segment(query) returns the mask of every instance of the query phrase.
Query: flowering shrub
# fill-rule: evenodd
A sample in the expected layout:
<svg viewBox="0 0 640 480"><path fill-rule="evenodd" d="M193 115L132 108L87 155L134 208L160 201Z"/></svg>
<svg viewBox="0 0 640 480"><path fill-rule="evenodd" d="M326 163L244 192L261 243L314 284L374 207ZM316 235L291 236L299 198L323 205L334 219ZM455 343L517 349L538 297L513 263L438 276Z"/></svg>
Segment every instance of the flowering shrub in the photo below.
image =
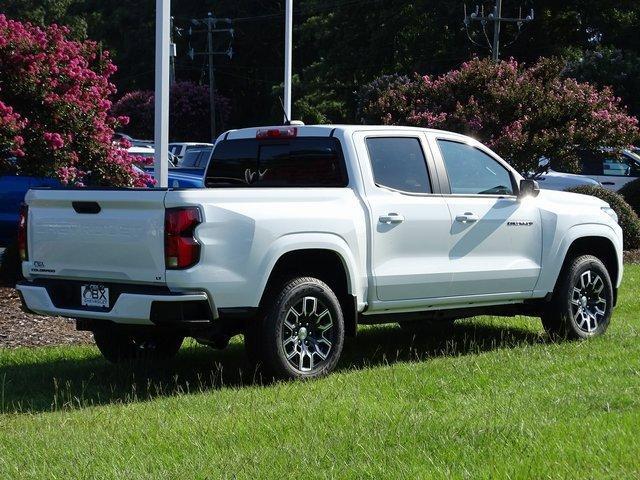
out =
<svg viewBox="0 0 640 480"><path fill-rule="evenodd" d="M111 103L109 99L116 91L109 79L116 69L106 52L101 53L97 44L89 41L81 42L70 40L68 28L55 25L45 28L8 19L0 14L0 157L15 156L21 174L57 178L65 185L145 186L151 181L149 176L134 169L131 159L124 149L112 145L111 139L115 128L128 119L110 116Z"/></svg>
<svg viewBox="0 0 640 480"><path fill-rule="evenodd" d="M602 187L589 185L576 187L568 190L570 192L593 196L601 199L608 203L618 216L620 226L623 231L623 237L624 249L633 250L640 248L640 219L634 210L620 194L608 190Z"/></svg>
<svg viewBox="0 0 640 480"><path fill-rule="evenodd" d="M386 80L361 94L359 110L363 122L371 123L398 124L451 130L473 136L495 150L521 172L535 170L541 157L549 157L552 162L552 167L564 171L579 171L578 159L581 153L603 147L624 148L638 138L638 120L630 116L608 88L598 89L589 84L562 77L562 62L545 58L528 68L513 60L498 63L476 59L463 64L461 68L438 77L416 75L408 80L402 77Z"/></svg>
<svg viewBox="0 0 640 480"><path fill-rule="evenodd" d="M173 84L170 91L170 133L172 141L211 141L209 87L186 81ZM154 105L155 97L153 91L135 91L126 94L113 105L112 114L116 116L126 116L131 120L125 130L129 135L139 138L149 138L153 137L154 117ZM215 98L218 117L223 122L217 126L222 129L230 114L230 100L216 93Z"/></svg>
<svg viewBox="0 0 640 480"><path fill-rule="evenodd" d="M627 202L631 205L638 215L640 215L640 178L634 181L626 184L619 192Z"/></svg>

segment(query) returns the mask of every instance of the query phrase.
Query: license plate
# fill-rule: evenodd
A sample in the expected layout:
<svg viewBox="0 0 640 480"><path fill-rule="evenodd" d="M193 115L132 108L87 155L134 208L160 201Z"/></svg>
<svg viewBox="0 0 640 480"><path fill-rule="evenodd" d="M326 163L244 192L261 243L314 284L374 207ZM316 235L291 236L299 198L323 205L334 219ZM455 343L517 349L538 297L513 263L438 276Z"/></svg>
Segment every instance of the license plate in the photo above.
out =
<svg viewBox="0 0 640 480"><path fill-rule="evenodd" d="M110 305L109 300L109 289L102 285L83 285L81 288L81 305L88 307L109 308Z"/></svg>

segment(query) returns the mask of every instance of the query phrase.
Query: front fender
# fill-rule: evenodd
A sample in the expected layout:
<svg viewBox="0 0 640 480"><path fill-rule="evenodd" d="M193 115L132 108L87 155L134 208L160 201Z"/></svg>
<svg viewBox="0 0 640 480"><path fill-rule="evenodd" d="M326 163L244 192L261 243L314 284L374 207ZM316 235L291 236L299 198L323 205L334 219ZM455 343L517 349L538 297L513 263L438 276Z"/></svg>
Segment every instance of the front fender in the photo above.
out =
<svg viewBox="0 0 640 480"><path fill-rule="evenodd" d="M579 224L568 229L562 237L556 238L550 247L547 252L543 252L542 273L536 287L536 292L543 293L548 293L553 291L570 247L577 240L581 238L592 237L599 237L609 240L615 248L618 265L618 278L612 279L618 288L621 284L623 273L623 251L622 236L610 226L603 224Z"/></svg>

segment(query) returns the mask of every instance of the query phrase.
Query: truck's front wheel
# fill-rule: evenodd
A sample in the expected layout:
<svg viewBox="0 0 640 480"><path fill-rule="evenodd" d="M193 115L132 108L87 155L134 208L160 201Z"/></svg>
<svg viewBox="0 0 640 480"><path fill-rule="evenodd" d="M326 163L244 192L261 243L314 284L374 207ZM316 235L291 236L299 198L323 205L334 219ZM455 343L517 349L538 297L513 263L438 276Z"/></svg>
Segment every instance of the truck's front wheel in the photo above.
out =
<svg viewBox="0 0 640 480"><path fill-rule="evenodd" d="M344 322L342 310L338 298L327 284L315 278L299 277L285 282L265 308L265 317L248 332L245 339L251 357L258 357L268 373L280 378L296 379L301 378L314 378L328 374L336 367L343 349L344 337Z"/></svg>
<svg viewBox="0 0 640 480"><path fill-rule="evenodd" d="M160 361L172 358L177 354L183 342L184 337L175 335L161 333L135 334L131 334L127 332L113 331L94 331L94 338L98 348L102 354L109 362L116 363L120 363L133 360L147 360Z"/></svg>
<svg viewBox="0 0 640 480"><path fill-rule="evenodd" d="M543 326L553 339L582 339L600 335L606 331L609 325L613 309L614 296L612 282L605 266L597 257L586 255L574 258L563 270L553 297L542 317Z"/></svg>

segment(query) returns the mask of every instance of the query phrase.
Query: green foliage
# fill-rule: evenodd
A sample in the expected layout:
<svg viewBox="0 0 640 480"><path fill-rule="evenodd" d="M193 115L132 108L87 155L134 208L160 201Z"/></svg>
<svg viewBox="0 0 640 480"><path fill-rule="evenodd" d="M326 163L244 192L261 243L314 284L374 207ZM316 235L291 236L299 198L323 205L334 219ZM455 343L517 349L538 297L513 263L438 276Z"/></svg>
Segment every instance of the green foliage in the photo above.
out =
<svg viewBox="0 0 640 480"><path fill-rule="evenodd" d="M354 92L381 75L396 74L409 75L416 71L438 74L451 70L475 55L488 56L488 49L470 44L461 20L463 6L459 0L296 0L294 70L301 80L294 96L294 116L313 122L353 122L359 120ZM283 116L273 89L282 83L283 1L269 2L262 0L221 0L205 2L201 0L179 0L171 3L176 26L183 28L181 36L175 35L179 53L176 61L177 79L200 82L206 75L204 56L191 60L185 55L190 45L200 52L205 49L206 34L188 35L191 18L203 18L209 10L221 17L235 18L234 58L216 57L217 90L232 100L232 127L278 122ZM502 58L513 57L520 61L532 62L541 56L562 56L571 48L584 52L607 48L624 51L623 66L615 60L608 71L615 75L619 66L629 74L625 79L592 78L601 85L613 85L616 93L637 112L636 89L630 89L634 58L640 55L640 1L600 0L577 1L537 0L524 6L535 6L537 19L528 25L515 43L508 45L516 36L513 25L504 25ZM114 80L120 92L153 89L155 3L147 0L2 0L0 9L10 16L43 24L56 22L70 25L75 35L87 35L112 52L119 69ZM518 5L504 5L505 15L515 15ZM218 36L222 50L227 46Z"/></svg>
<svg viewBox="0 0 640 480"><path fill-rule="evenodd" d="M569 77L573 77L582 82L588 82L601 87L610 86L616 95L624 99L631 113L636 116L640 115L640 72L640 54L632 51L604 47L593 50L582 51L573 49L569 52L565 75Z"/></svg>
<svg viewBox="0 0 640 480"><path fill-rule="evenodd" d="M619 218L619 223L623 231L624 239L624 248L628 250L640 248L640 219L637 214L621 195L598 186L582 186L567 190L571 192L593 196L601 199L609 204L612 209L616 212Z"/></svg>
<svg viewBox="0 0 640 480"><path fill-rule="evenodd" d="M171 141L211 141L210 118L210 106L209 87L205 85L198 85L192 82L179 81L170 87L170 104L169 129ZM134 91L123 96L112 108L112 115L128 117L130 121L128 125L121 130L137 139L153 138L154 128L154 104L155 96L153 91ZM216 93L215 97L218 129L223 132L228 121L230 113L229 100Z"/></svg>
<svg viewBox="0 0 640 480"><path fill-rule="evenodd" d="M620 191L619 193L623 196L627 203L631 205L638 215L640 215L640 179L638 179L625 185Z"/></svg>

